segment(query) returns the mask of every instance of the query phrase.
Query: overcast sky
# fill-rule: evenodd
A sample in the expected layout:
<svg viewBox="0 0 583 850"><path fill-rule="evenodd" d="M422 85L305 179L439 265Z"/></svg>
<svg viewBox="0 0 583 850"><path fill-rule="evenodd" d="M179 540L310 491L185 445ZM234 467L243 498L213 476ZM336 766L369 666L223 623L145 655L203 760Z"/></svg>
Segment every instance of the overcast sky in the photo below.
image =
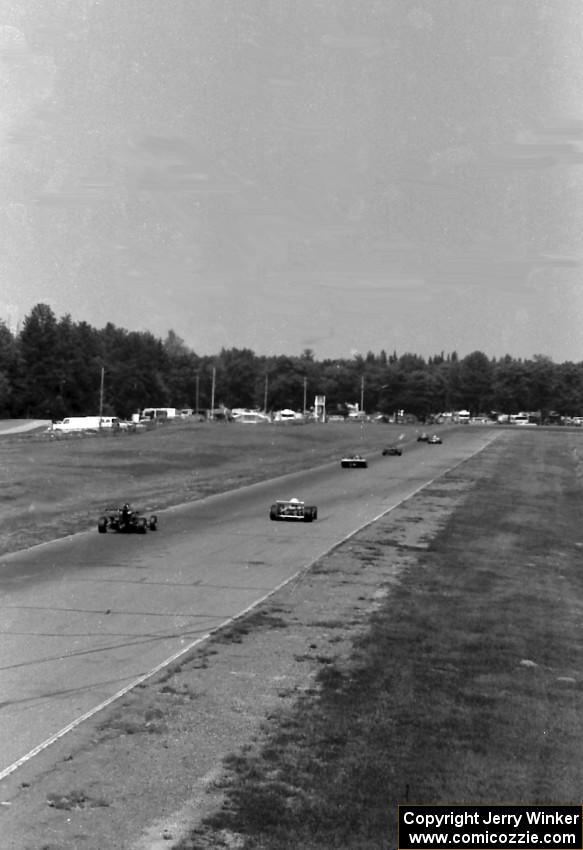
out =
<svg viewBox="0 0 583 850"><path fill-rule="evenodd" d="M468 353L479 348L490 356L547 354L557 361L583 361L583 295L581 287L583 158L583 7L578 0L181 0L0 0L0 316L14 328L38 301L100 328L108 322L164 337L171 328L198 354L215 354L223 347L248 347L259 353L298 354L309 346L319 359L363 352Z"/></svg>

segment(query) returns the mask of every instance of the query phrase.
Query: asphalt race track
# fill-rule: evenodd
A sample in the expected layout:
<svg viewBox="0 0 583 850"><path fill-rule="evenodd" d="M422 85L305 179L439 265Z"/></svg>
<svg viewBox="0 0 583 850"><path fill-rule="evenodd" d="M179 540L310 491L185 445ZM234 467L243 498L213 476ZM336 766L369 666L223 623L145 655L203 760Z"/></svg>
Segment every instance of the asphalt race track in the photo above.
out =
<svg viewBox="0 0 583 850"><path fill-rule="evenodd" d="M405 443L402 457L368 457L369 469L341 469L338 462L159 513L159 531L141 535L98 534L96 529L0 559L1 618L0 667L0 780L86 716L229 620L251 606L345 538L485 446L500 433L493 428L468 426L443 431L443 446ZM268 521L269 504L275 500L294 496L318 507L318 520L313 523Z"/></svg>

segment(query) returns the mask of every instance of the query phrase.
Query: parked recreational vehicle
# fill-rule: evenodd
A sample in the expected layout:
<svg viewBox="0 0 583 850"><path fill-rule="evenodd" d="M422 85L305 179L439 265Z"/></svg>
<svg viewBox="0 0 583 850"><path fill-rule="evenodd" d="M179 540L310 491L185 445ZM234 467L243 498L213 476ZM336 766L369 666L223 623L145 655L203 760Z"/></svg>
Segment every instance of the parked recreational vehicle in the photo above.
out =
<svg viewBox="0 0 583 850"><path fill-rule="evenodd" d="M516 414L511 414L509 418L509 423L516 425L525 425L534 424L531 419L528 413L522 412Z"/></svg>
<svg viewBox="0 0 583 850"><path fill-rule="evenodd" d="M169 419L176 418L177 414L176 408L164 408L150 407L142 410L140 418L144 420L165 419Z"/></svg>
<svg viewBox="0 0 583 850"><path fill-rule="evenodd" d="M470 412L467 410L460 410L455 413L453 418L456 423L463 424L468 424L470 421Z"/></svg>

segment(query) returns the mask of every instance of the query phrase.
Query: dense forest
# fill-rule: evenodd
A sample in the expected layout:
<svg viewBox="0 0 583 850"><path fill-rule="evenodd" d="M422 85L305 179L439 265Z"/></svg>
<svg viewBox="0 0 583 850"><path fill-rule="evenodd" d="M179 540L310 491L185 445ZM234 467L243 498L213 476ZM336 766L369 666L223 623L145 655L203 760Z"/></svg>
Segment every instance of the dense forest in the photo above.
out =
<svg viewBox="0 0 583 850"><path fill-rule="evenodd" d="M565 362L557 365L544 354L521 360L508 355L495 359L478 350L460 358L456 352L435 354L427 359L413 353L369 353L346 359L317 359L310 348L297 355L262 356L246 348L223 348L217 355L197 355L171 330L164 341L147 332L128 331L110 323L98 330L84 322L74 322L69 315L58 318L47 304L36 304L15 333L0 320L0 418L35 418L60 419L68 415L99 413L114 414L124 418L147 406L209 409L214 372L215 406L302 410L305 397L310 408L316 394L325 395L328 412L343 411L347 403L364 403L365 411L391 414L400 408L422 419L433 413L466 408L473 414L497 412L541 411L544 419L554 415L573 416L583 414L583 363Z"/></svg>

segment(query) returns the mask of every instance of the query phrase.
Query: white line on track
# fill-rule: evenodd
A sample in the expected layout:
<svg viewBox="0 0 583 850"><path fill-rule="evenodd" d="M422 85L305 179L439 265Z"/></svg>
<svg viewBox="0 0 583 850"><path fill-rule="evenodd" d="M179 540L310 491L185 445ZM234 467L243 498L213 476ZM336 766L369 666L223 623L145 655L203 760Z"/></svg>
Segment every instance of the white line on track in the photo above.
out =
<svg viewBox="0 0 583 850"><path fill-rule="evenodd" d="M400 505L412 498L422 490L484 450L498 435L494 435L484 445L470 456L459 461L443 471L439 475L420 485L407 495L382 511L372 519L367 521L331 546L327 553L321 553L315 560L310 562L234 616L228 618L217 626L166 659L149 671L131 682L110 697L77 718L57 732L52 735L0 772L0 782L36 756L87 720L106 708L149 679L219 631L247 614L281 589L309 570L316 561L333 551L365 528L373 524Z"/></svg>

